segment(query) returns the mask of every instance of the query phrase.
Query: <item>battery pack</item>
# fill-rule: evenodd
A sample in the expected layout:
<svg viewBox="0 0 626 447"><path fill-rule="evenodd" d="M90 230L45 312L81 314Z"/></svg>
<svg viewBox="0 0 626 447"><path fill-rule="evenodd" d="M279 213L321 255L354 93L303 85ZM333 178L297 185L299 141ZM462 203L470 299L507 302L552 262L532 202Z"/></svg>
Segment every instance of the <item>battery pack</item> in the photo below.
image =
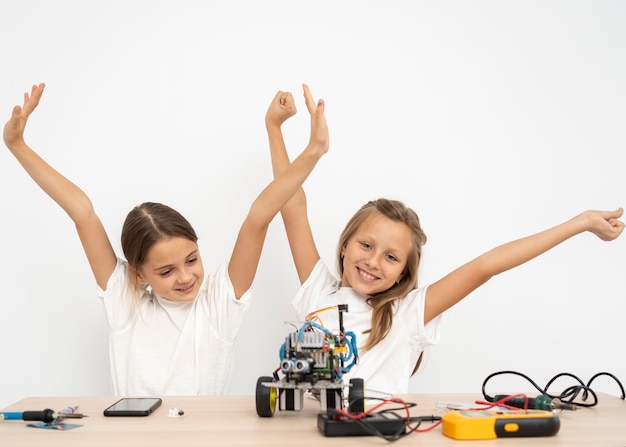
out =
<svg viewBox="0 0 626 447"><path fill-rule="evenodd" d="M560 421L557 414L550 411L540 410L513 410L509 411L469 410L462 410L458 411L449 411L442 416L442 433L451 438L461 440L480 440L511 437L530 437L553 436L559 431Z"/></svg>
<svg viewBox="0 0 626 447"><path fill-rule="evenodd" d="M394 413L388 412L383 412L370 415L360 419L351 419L346 417L336 416L330 416L326 413L319 413L317 419L317 425L320 432L326 437L349 436L360 436L385 435L394 436L405 432L406 428L406 420Z"/></svg>

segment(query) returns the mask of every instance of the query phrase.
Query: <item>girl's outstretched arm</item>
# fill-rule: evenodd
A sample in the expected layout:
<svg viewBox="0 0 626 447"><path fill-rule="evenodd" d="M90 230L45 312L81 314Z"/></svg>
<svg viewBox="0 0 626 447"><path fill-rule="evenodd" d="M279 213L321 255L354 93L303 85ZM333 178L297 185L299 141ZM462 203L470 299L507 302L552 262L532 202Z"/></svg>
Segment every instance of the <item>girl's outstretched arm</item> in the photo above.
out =
<svg viewBox="0 0 626 447"><path fill-rule="evenodd" d="M299 188L290 200L280 209L296 269L301 283L307 279L320 257L316 247L308 219L306 197L303 189ZM279 91L276 95L269 107L265 119L271 155L273 171L275 178L291 165L281 130L282 123L296 113L295 104L291 93ZM305 99L307 107L311 115L311 119L314 120L315 105L308 87L303 85Z"/></svg>
<svg viewBox="0 0 626 447"><path fill-rule="evenodd" d="M617 238L624 229L624 223L619 220L623 213L623 208L612 211L587 211L561 224L539 233L501 245L485 253L455 270L440 280L431 285L427 289L424 320L429 321L457 303L478 287L486 282L493 276L518 266L542 254L575 235L588 231L594 234L604 241L611 241Z"/></svg>
<svg viewBox="0 0 626 447"><path fill-rule="evenodd" d="M65 210L74 223L97 283L104 290L109 277L113 271L117 261L116 256L101 222L95 213L91 202L84 192L49 165L24 142L24 130L30 114L36 109L46 85L42 84L32 86L30 95L25 92L23 106L14 106L10 120L4 126L3 136L5 144L30 176L41 188L48 195Z"/></svg>
<svg viewBox="0 0 626 447"><path fill-rule="evenodd" d="M274 217L300 188L319 160L329 150L329 143L328 130L324 113L325 104L321 99L316 104L308 92L307 105L311 114L311 137L309 143L301 154L264 189L251 206L249 213L242 225L228 267L229 274L238 298L250 287L254 279L268 227Z"/></svg>

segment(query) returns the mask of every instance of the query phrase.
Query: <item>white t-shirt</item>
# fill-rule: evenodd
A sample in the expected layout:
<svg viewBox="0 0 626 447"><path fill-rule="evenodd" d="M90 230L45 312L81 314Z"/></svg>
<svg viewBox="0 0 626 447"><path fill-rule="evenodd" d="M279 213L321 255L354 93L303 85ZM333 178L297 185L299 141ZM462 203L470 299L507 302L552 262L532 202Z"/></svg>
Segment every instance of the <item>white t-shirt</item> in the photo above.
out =
<svg viewBox="0 0 626 447"><path fill-rule="evenodd" d="M234 364L234 345L245 314L249 306L250 290L237 299L225 265L206 277L195 301L182 303L165 299L148 290L142 290L141 307L140 312L130 286L127 262L118 258L118 265L108 281L106 291L97 290L104 307L110 331L109 346L113 392L118 396L209 395L225 394Z"/></svg>
<svg viewBox="0 0 626 447"><path fill-rule="evenodd" d="M392 328L386 337L374 347L366 351L359 350L359 362L342 378L347 382L351 378L363 378L366 391L394 394L408 394L408 382L420 355L427 346L435 344L439 339L441 315L424 325L423 319L426 287L413 290L404 298L395 301ZM340 283L329 271L326 265L320 260L315 267L292 301L299 319L304 320L307 314L319 309L340 304L348 304L348 311L343 313L344 330L355 333L357 346L362 346L367 342L369 335L362 332L371 328L371 308L366 301L367 297L359 294L349 287L339 287ZM331 310L318 314L324 327L332 331L338 331L338 311Z"/></svg>

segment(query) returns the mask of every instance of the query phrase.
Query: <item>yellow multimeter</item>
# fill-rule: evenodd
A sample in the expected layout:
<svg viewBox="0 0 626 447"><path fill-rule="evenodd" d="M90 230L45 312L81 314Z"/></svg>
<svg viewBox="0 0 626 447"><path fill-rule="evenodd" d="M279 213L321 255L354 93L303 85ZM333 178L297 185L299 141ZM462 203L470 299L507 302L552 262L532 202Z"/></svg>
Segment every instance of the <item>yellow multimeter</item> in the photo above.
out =
<svg viewBox="0 0 626 447"><path fill-rule="evenodd" d="M560 427L560 421L557 414L550 411L540 410L456 410L445 413L442 417L442 433L451 438L461 440L481 440L508 437L527 437L550 436L555 435Z"/></svg>

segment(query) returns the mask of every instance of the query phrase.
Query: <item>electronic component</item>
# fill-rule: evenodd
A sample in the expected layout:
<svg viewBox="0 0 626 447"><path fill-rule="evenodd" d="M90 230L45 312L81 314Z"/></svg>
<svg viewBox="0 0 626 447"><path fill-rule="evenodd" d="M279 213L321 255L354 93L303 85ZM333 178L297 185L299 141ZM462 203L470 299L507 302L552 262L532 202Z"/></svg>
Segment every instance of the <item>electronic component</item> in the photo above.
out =
<svg viewBox="0 0 626 447"><path fill-rule="evenodd" d="M442 416L442 434L454 439L467 440L481 440L508 437L530 437L551 436L556 434L560 427L560 421L557 414L549 411L539 410L520 410L500 411L478 410L463 410L459 411L449 411Z"/></svg>
<svg viewBox="0 0 626 447"><path fill-rule="evenodd" d="M319 413L317 419L317 426L320 432L326 437L349 436L363 436L380 435L397 436L405 432L406 428L406 419L399 416L392 412L379 412L364 417L360 419L354 419L338 416L329 415L328 413Z"/></svg>

